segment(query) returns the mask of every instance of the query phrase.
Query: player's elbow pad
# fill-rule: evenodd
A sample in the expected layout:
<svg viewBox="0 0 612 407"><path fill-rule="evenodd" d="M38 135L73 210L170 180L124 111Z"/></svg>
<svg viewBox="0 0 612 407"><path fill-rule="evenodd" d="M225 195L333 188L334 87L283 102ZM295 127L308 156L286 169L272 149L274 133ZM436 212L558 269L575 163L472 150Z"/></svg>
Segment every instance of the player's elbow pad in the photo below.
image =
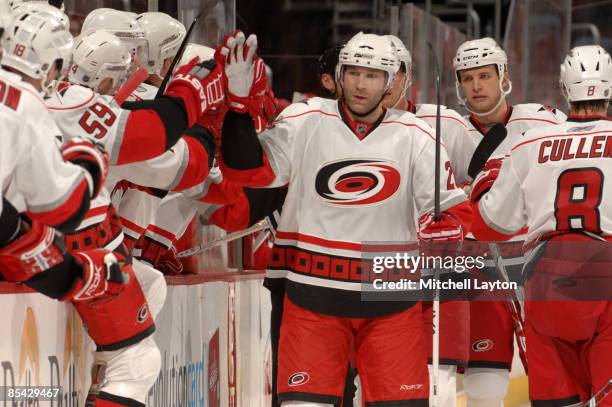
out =
<svg viewBox="0 0 612 407"><path fill-rule="evenodd" d="M133 102L126 102L122 104L122 108L133 111L144 110L151 110L156 113L163 125L163 129L165 134L165 151L173 147L188 127L188 119L184 103L181 99L176 97L163 96L153 100L145 100Z"/></svg>
<svg viewBox="0 0 612 407"><path fill-rule="evenodd" d="M224 163L227 167L238 170L246 170L259 168L263 166L263 151L256 132L253 120L248 113L238 113L230 110L226 114L223 125L222 135L221 152Z"/></svg>

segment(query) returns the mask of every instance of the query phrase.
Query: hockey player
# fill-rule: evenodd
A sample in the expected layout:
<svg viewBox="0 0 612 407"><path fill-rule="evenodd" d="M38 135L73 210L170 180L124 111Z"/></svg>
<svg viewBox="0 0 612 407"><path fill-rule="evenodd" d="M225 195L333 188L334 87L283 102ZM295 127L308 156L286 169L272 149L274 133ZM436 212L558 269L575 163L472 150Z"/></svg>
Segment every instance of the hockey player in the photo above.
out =
<svg viewBox="0 0 612 407"><path fill-rule="evenodd" d="M4 38L4 47L8 50L3 53L2 65L21 71L21 67L27 70L31 78L41 79L42 87L40 91L47 88L54 80L58 79L63 69L68 65L73 44L73 39L70 33L65 30L65 20L59 16L66 15L51 6L46 6L57 11L52 14L55 19L46 21L43 17L36 17L38 9L31 7L26 7L21 11L15 11L9 16L4 17L5 23L11 25L14 31L12 32L7 29ZM37 64L38 70L34 71L23 64L23 55L26 61L29 58L35 59L41 53L57 54L58 58L49 65ZM56 41L55 50L43 49L48 43L47 37L53 37ZM48 10L42 14L49 15ZM31 30L34 25L36 30Z"/></svg>
<svg viewBox="0 0 612 407"><path fill-rule="evenodd" d="M177 20L164 13L158 12L147 12L139 15L136 20L144 32L144 35L148 45L148 59L143 64L149 74L148 82L157 89L167 73L171 63L186 33L185 27Z"/></svg>
<svg viewBox="0 0 612 407"><path fill-rule="evenodd" d="M8 138L6 147L1 149L3 168L7 171L2 182L3 195L31 219L64 231L72 230L81 220L89 208L91 200L97 196L103 185L108 171L108 159L104 152L86 140L76 139L71 143L64 146L65 157L75 161L73 165L62 160L55 140L52 136L61 134L53 122L40 96L45 81L52 66L59 66L65 62L60 51L63 45L68 46L73 39L62 34L59 22L51 18L44 20L38 17L25 14L20 16L20 21L8 26L6 32L19 33L30 24L38 26L43 38L27 47L16 40L14 36L8 35L3 39L4 55L0 72L0 86L3 90L0 103L3 134ZM8 50L21 49L30 62L15 58ZM8 180L9 174L24 180L33 179L37 182L12 183ZM55 43L58 47L50 47L48 43ZM10 137L16 137L15 141L10 143ZM13 194L20 197L13 200ZM49 133L52 137L42 137ZM24 116L29 120L23 121Z"/></svg>
<svg viewBox="0 0 612 407"><path fill-rule="evenodd" d="M78 134L88 138L99 140L111 153L111 164L117 165L140 161L157 156L176 142L186 128L196 122L206 108L212 106L214 101L201 99L200 90L207 84L200 81L213 70L215 63L211 60L207 68L194 62L180 70L171 82L164 97L152 102L140 102L130 106L130 110L118 108L109 97L105 97L85 87L67 83L61 84L48 100L56 121L67 134ZM75 53L75 64L71 70L72 80L78 79L94 88L109 92L120 82L119 77L126 72L130 65L131 55L110 33L92 32L81 37ZM68 234L66 238L71 250L93 247L104 247L111 250L122 250L123 237L120 222L109 200L109 192L105 191L75 233ZM147 347L157 350L151 338L148 343L140 342L138 346L108 353L99 352L96 358L106 362L107 368L100 395L123 393L125 397L142 402L156 374L152 369L151 374L133 378L132 386L113 387L115 383L128 380L120 375L121 370L136 368L142 361L130 354L140 352ZM137 277L149 301L152 316L156 315L162 307L165 294L165 282L158 272L142 273L145 268L134 262ZM87 44L97 36L108 35L107 51L115 46L115 52L109 52L108 65L97 66L96 75L87 77L92 67L84 65L78 54ZM109 70L118 73L118 77L108 74ZM213 73L211 77L219 80L220 76Z"/></svg>
<svg viewBox="0 0 612 407"><path fill-rule="evenodd" d="M441 305L440 350L440 366L439 379L440 387L439 406L454 406L456 402L456 375L457 367L464 368L469 357L469 303L465 301L443 301ZM459 187L466 184L470 179L467 173L469 161L476 147L476 142L469 132L465 120L455 111L442 105L440 121L442 142L450 160L444 164L447 171L447 188L452 190L452 175ZM401 65L390 91L383 102L384 107L411 112L424 121L432 128L436 127L437 106L433 104L423 104L415 105L408 98L408 90L412 83L412 58L409 51L398 37L389 35L390 40L394 46L400 60ZM425 328L426 336L432 332L432 312L431 303L424 303ZM431 346L431 341L426 342Z"/></svg>
<svg viewBox="0 0 612 407"><path fill-rule="evenodd" d="M433 167L424 163L433 161L434 145L430 128L414 116L384 109L381 103L399 67L399 61L388 39L377 35L359 33L341 50L336 79L343 89L343 98L339 101L316 98L287 107L272 127L257 136L249 112L258 111L254 98L258 83L253 73L260 61L253 58L257 41L252 35L247 41L241 32L228 40L220 52L224 56L231 110L226 116L221 147L224 165L236 181L260 187L290 184L277 234L270 268L289 272L280 340L278 385L279 399L286 405L300 401L300 405L329 405L339 403L344 385L351 338L355 332L358 364L366 403L411 401L415 405L427 405L428 381L420 302L362 302L359 273L366 264L361 262L361 241L416 240L415 216L420 218L419 237L431 233L438 239L444 229L453 238L462 239L462 224L470 224L463 191L442 189L441 197L443 216L435 223L429 214L433 206ZM373 188L360 188L350 184L364 176L374 181Z"/></svg>
<svg viewBox="0 0 612 407"><path fill-rule="evenodd" d="M466 42L459 47L454 61L457 95L460 101L470 113L468 123L472 135L479 144L489 144L490 157L479 157L486 164L485 168L498 168L505 155L518 140L521 133L531 128L564 122L565 115L556 109L533 103L510 105L506 99L512 88L508 71L506 54L490 37ZM465 374L464 384L469 407L500 406L508 388L510 368L513 356L513 320L507 304L501 301L470 301L470 359ZM522 241L525 237L518 233L511 242L500 247L506 268L511 276L518 276L523 262ZM508 135L504 138L497 138L487 132L497 123L504 125ZM491 260L483 271L497 277L497 272ZM486 191L487 185L481 184L479 193ZM483 248L477 255L481 255L488 250Z"/></svg>
<svg viewBox="0 0 612 407"><path fill-rule="evenodd" d="M528 246L532 248L525 271L527 354L529 370L529 394L533 406L580 406L612 377L612 311L609 294L612 282L609 272L612 258L612 206L610 201L612 184L604 175L612 172L612 124L606 115L610 99L612 76L612 58L601 46L581 46L571 50L561 66L560 83L562 92L569 104L570 114L565 124L528 130L504 160L501 168L482 173L475 181L472 193L477 193L477 185L495 180L490 190L474 203L477 213L472 233L479 239L506 240L526 227ZM611 406L610 398L596 405Z"/></svg>
<svg viewBox="0 0 612 407"><path fill-rule="evenodd" d="M113 200L121 217L127 245L130 250L152 220L162 198L169 191L181 191L202 183L206 179L214 157L215 148L211 129L204 127L204 119L200 121L188 130L172 149L152 160L113 168L112 175L116 175L121 182L113 193ZM144 64L149 74L147 81L139 86L132 94L128 100L137 101L155 99L160 84L185 35L185 29L181 23L164 13L151 12L139 15L133 23L137 23L146 41L147 59ZM122 26L105 18L97 21L96 13L92 12L93 16L89 18L88 27L95 26L114 33ZM188 63L196 55L186 51L180 65ZM213 58L212 54L206 57L201 57L201 61ZM127 22L130 17L122 13ZM207 117L217 114L210 111Z"/></svg>
<svg viewBox="0 0 612 407"><path fill-rule="evenodd" d="M88 170L89 176L68 166L57 159L56 141L61 135L38 94L51 66L60 66L63 56L60 50L71 37L61 22L49 14L25 12L17 15L7 30L10 34L5 44L3 63L17 76L0 71L7 96L3 105L2 127L9 137L19 137L10 148L1 149L5 156L2 161L7 174L3 179L3 191L19 210L33 220L13 223L14 236L2 250L2 275L11 281L21 282L52 298L62 299L73 303L99 350L119 354L128 363L113 363L107 372L108 382L97 406L137 405L142 402L160 367L160 356L157 347L149 345L155 327L146 301L129 265L119 263L123 256L101 250L73 251L73 255L65 254L63 246L57 243L55 232L43 224L53 225L65 232L70 233L83 223L89 208L88 201L102 191L109 160L99 153L91 142L74 137L65 143L62 150L65 158L78 163ZM124 369L140 369L139 377L123 374ZM10 214L12 205L5 203L2 214ZM140 393L140 397L129 397L135 393ZM24 33L38 33L34 37ZM119 313L125 318L115 318Z"/></svg>
<svg viewBox="0 0 612 407"><path fill-rule="evenodd" d="M108 8L99 8L92 11L86 16L81 29L81 35L89 34L96 31L103 30L107 31L117 36L127 46L131 56L134 69L138 68L144 64L149 60L148 53L148 45L144 31L136 20L136 14Z"/></svg>

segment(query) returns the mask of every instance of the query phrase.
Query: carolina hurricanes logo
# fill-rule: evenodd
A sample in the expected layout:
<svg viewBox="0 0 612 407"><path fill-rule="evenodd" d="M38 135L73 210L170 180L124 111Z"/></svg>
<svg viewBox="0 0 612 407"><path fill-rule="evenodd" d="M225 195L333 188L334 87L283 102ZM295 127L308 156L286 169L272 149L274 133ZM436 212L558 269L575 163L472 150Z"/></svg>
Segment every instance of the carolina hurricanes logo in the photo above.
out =
<svg viewBox="0 0 612 407"><path fill-rule="evenodd" d="M478 341L477 341L472 344L472 350L475 352L484 352L489 350L493 348L494 345L492 340L488 339L483 339Z"/></svg>
<svg viewBox="0 0 612 407"><path fill-rule="evenodd" d="M147 321L149 313L148 309L147 304L145 304L139 309L138 313L137 318L138 323L143 323L146 321Z"/></svg>
<svg viewBox="0 0 612 407"><path fill-rule="evenodd" d="M401 177L399 171L392 162L383 160L350 159L332 162L325 165L318 171L315 182L315 188L318 194L328 203L335 205L368 205L381 203L392 196L399 188Z"/></svg>
<svg viewBox="0 0 612 407"><path fill-rule="evenodd" d="M304 384L308 382L310 378L309 374L305 372L298 372L300 373L295 373L290 376L288 380L288 385L293 387L294 386L298 386Z"/></svg>

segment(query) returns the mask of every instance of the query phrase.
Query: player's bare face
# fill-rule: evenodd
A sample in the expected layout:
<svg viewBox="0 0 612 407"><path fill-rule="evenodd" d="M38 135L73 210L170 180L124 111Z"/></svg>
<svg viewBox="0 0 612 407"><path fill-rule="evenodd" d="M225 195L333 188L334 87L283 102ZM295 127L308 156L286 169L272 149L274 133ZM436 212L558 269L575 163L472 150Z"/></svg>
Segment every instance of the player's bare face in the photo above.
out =
<svg viewBox="0 0 612 407"><path fill-rule="evenodd" d="M501 96L501 92L499 84L499 78L496 67L492 65L482 67L463 70L459 72L460 83L466 99L469 105L470 109L476 112L485 112L489 111L498 103Z"/></svg>
<svg viewBox="0 0 612 407"><path fill-rule="evenodd" d="M358 115L364 115L372 112L383 99L386 77L384 71L370 68L355 66L347 66L342 77L343 96L349 109L354 113Z"/></svg>

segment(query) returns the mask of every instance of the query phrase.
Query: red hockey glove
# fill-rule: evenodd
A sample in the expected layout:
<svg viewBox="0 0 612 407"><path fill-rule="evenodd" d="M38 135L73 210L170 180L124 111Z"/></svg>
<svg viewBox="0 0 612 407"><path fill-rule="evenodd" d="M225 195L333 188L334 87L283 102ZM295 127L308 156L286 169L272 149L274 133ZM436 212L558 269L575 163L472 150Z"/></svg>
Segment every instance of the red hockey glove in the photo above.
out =
<svg viewBox="0 0 612 407"><path fill-rule="evenodd" d="M103 187L109 170L109 158L107 153L102 146L89 140L78 137L74 137L65 142L61 147L61 152L64 160L81 166L87 170L91 177L91 180L88 180L92 198L97 196L100 191Z"/></svg>
<svg viewBox="0 0 612 407"><path fill-rule="evenodd" d="M502 163L502 159L490 159L485 165L482 171L477 176L471 186L471 190L469 198L472 204L476 203L492 186L499 173Z"/></svg>
<svg viewBox="0 0 612 407"><path fill-rule="evenodd" d="M179 259L176 256L176 251L174 247L168 247L148 236L143 235L139 240L138 244L141 249L141 254L139 259L146 262L159 271L166 275L177 275L183 273L183 266Z"/></svg>
<svg viewBox="0 0 612 407"><path fill-rule="evenodd" d="M429 242L442 241L462 241L464 236L463 228L460 222L448 213L442 212L438 221L434 220L434 216L431 212L422 216L419 221L419 225L418 240Z"/></svg>
<svg viewBox="0 0 612 407"><path fill-rule="evenodd" d="M116 254L105 250L98 249L96 250L77 252L73 253L76 263L80 266L82 271L81 278L77 278L69 292L61 300L77 302L88 301L94 299L99 299L110 296L113 297L120 293L129 282L129 274L122 269L130 265L120 262Z"/></svg>
<svg viewBox="0 0 612 407"><path fill-rule="evenodd" d="M187 273L177 256L177 252L175 248L171 247L162 255L156 268L166 275L177 275Z"/></svg>
<svg viewBox="0 0 612 407"><path fill-rule="evenodd" d="M430 212L422 216L419 221L419 231L417 234L418 238L421 242L421 249L423 253L429 256L450 256L455 255L464 237L464 231L460 222L454 217L448 213L442 212L438 221L434 220L433 213Z"/></svg>
<svg viewBox="0 0 612 407"><path fill-rule="evenodd" d="M187 64L181 67L176 73L167 88L165 95L180 98L184 101L187 112L189 127L193 126L205 112L221 110L225 103L225 98L222 74L222 67L213 59L201 62L198 62L199 58L195 57Z"/></svg>
<svg viewBox="0 0 612 407"><path fill-rule="evenodd" d="M61 236L53 228L36 221L32 221L31 225L21 220L21 226L24 231L22 235L4 247L0 248L0 267L2 275L7 281L18 282L26 281L35 275L51 268L64 261L64 256L66 252Z"/></svg>

